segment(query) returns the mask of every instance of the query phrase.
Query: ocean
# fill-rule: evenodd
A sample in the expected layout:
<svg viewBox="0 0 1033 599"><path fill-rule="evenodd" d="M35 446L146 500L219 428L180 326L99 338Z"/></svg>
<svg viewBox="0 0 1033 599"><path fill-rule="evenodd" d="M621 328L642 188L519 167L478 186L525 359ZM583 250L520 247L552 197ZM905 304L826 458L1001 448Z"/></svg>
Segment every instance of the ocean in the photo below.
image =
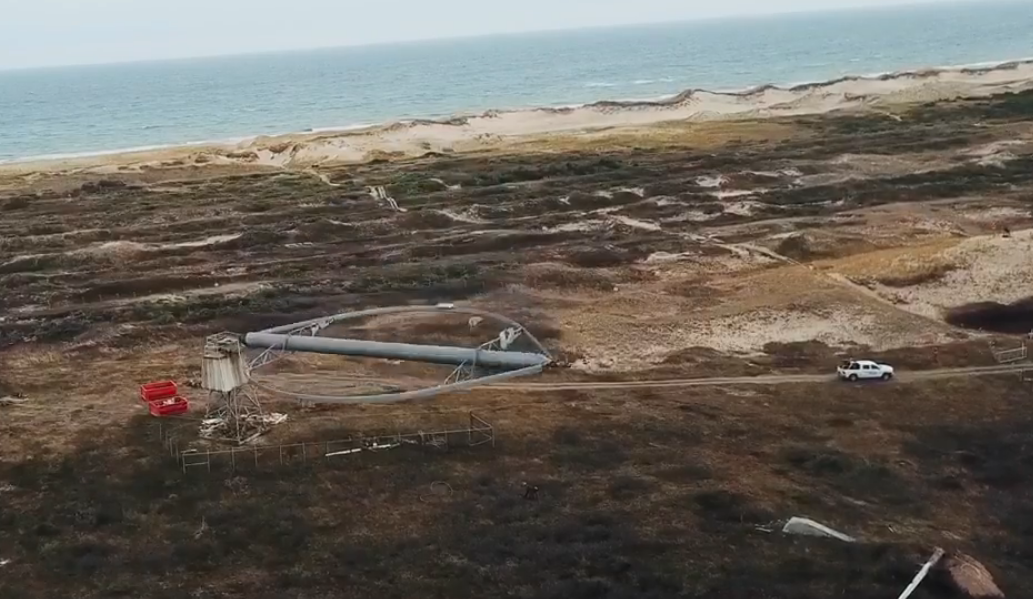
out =
<svg viewBox="0 0 1033 599"><path fill-rule="evenodd" d="M578 105L599 100L656 99L689 89L738 90L769 83L785 85L932 67L999 62L1033 56L1033 2L987 2L931 5L902 8L789 15L528 34L175 61L0 71L0 161L63 156L214 141L240 140L263 135L347 128L399 120L440 117L496 109Z"/></svg>

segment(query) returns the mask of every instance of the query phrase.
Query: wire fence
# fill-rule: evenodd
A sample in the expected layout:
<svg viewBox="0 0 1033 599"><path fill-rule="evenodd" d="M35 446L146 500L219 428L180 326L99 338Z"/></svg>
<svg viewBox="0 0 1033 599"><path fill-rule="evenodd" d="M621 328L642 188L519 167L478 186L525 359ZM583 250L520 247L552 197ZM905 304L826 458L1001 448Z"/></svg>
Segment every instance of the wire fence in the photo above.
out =
<svg viewBox="0 0 1033 599"><path fill-rule="evenodd" d="M466 415L468 422L466 426L434 429L429 431L401 432L390 434L357 434L332 440L205 449L185 447L182 433L189 425L184 423L174 424L158 421L158 436L166 452L184 472L200 469L209 472L220 470L231 472L246 468L256 469L263 466L291 466L333 461L364 453L372 453L411 448L424 448L442 451L455 447L495 446L495 429L493 425L469 411Z"/></svg>

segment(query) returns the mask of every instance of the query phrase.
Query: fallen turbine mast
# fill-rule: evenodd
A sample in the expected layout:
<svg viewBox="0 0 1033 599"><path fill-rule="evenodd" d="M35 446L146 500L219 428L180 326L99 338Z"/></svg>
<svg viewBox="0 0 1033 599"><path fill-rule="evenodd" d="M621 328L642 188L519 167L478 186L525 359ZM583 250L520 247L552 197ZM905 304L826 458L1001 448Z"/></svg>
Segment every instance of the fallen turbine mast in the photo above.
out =
<svg viewBox="0 0 1033 599"><path fill-rule="evenodd" d="M459 366L474 365L489 368L518 369L547 365L551 359L547 356L535 353L487 350L475 348L427 345L293 335L267 332L247 333L243 338L243 344L249 348L262 349L275 349L292 352L315 353L412 361Z"/></svg>

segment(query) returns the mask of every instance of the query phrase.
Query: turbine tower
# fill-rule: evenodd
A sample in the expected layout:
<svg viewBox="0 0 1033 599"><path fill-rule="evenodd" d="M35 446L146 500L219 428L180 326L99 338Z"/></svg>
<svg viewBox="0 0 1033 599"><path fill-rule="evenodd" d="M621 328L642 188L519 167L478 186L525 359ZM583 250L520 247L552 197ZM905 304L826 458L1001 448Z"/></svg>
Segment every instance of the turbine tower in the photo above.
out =
<svg viewBox="0 0 1033 599"><path fill-rule="evenodd" d="M209 392L207 411L199 432L203 438L227 441L244 445L267 431L269 427L269 421L264 412L250 379L250 374L239 336L229 333L222 333L206 337L202 360L202 388Z"/></svg>

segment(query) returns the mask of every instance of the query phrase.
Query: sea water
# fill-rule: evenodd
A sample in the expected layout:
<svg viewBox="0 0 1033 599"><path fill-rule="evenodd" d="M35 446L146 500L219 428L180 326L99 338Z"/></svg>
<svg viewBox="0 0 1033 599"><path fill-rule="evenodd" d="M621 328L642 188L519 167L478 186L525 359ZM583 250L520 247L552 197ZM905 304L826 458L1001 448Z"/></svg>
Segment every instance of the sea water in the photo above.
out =
<svg viewBox="0 0 1033 599"><path fill-rule="evenodd" d="M247 138L252 136L340 128L414 118L431 118L496 109L575 105L605 99L653 99L689 89L735 90L768 83L787 84L822 81L848 75L863 75L941 66L997 62L1033 56L1033 1L1014 2L942 3L904 8L834 12L515 35L188 60L6 71L0 72L0 161Z"/></svg>

